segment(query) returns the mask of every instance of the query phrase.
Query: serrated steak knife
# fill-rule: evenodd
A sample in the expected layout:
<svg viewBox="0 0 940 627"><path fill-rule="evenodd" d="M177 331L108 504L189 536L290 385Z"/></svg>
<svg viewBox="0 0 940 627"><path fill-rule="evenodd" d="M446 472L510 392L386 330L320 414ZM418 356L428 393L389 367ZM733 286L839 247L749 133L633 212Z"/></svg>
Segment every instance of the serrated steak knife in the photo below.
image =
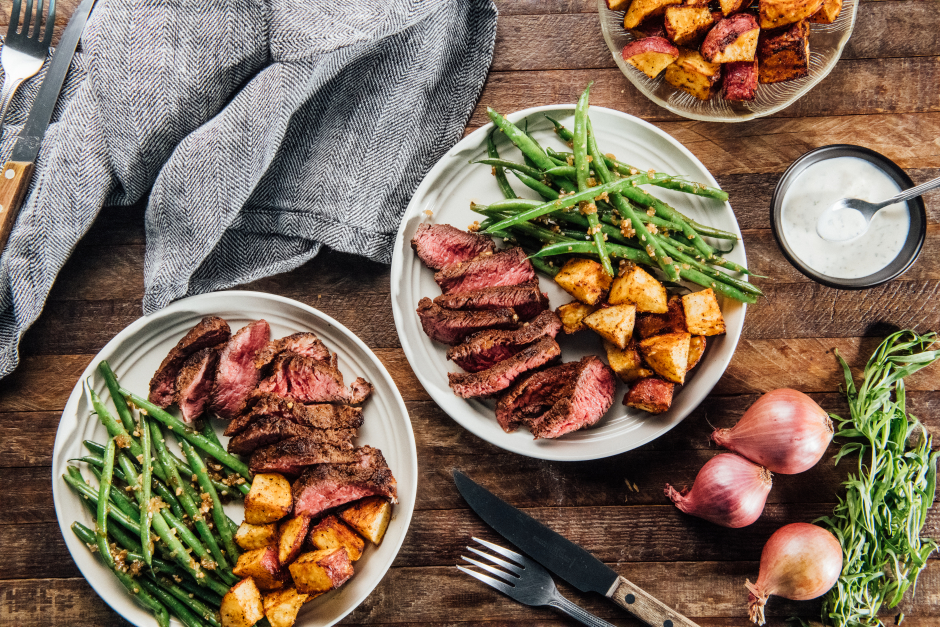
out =
<svg viewBox="0 0 940 627"><path fill-rule="evenodd" d="M452 474L459 492L474 511L496 531L532 558L579 590L599 592L638 618L655 627L698 627L698 625L661 602L618 574L587 551L505 502L455 469Z"/></svg>

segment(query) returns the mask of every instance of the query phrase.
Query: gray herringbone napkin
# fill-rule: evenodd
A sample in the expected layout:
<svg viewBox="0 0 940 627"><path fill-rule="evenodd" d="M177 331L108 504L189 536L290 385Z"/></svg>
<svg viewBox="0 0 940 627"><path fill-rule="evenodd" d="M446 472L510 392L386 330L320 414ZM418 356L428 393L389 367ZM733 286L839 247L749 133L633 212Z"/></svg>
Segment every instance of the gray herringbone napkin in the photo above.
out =
<svg viewBox="0 0 940 627"><path fill-rule="evenodd" d="M399 220L415 188L432 165L459 139L486 77L495 41L496 11L491 0L98 0L40 155L38 169L0 267L0 377L16 367L19 338L39 314L58 271L104 204L132 204L152 190L146 215L145 313L153 312L182 296L213 291L298 267L326 246L388 263ZM43 73L24 86L16 97L0 145L0 159L7 160Z"/></svg>

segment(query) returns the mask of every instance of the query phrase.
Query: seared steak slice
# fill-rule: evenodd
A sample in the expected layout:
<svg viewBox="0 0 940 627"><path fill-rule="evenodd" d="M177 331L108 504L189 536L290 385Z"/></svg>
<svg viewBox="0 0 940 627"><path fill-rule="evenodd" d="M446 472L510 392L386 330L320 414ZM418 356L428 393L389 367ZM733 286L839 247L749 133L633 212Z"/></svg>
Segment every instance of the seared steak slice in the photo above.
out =
<svg viewBox="0 0 940 627"><path fill-rule="evenodd" d="M434 278L444 293L467 292L492 287L518 285L537 279L535 271L525 252L521 248L515 247L489 255L484 255L470 261L449 264L436 273Z"/></svg>
<svg viewBox="0 0 940 627"><path fill-rule="evenodd" d="M358 434L358 429L314 429L300 425L286 418L267 416L254 421L241 433L229 441L227 448L228 452L241 455L247 455L253 453L256 449L283 441L288 439L301 437L317 439L325 443L333 444L342 448L353 449L352 441Z"/></svg>
<svg viewBox="0 0 940 627"><path fill-rule="evenodd" d="M325 441L323 437L300 436L288 439L256 450L251 456L249 467L252 473L276 472L294 474L299 467L316 464L335 464L356 463L359 458L356 450L349 446Z"/></svg>
<svg viewBox="0 0 940 627"><path fill-rule="evenodd" d="M520 424L525 424L536 438L556 438L564 434L593 425L606 413L613 403L616 389L616 384L614 372L597 357L592 355L585 357L579 362L572 362L541 371L514 385L500 400L497 406L497 420L506 432L511 432Z"/></svg>
<svg viewBox="0 0 940 627"><path fill-rule="evenodd" d="M316 517L325 511L368 496L383 496L397 503L397 483L380 450L366 446L357 450L358 459L356 463L336 465L318 465L307 468L293 485L294 515L306 514Z"/></svg>
<svg viewBox="0 0 940 627"><path fill-rule="evenodd" d="M268 417L277 417L290 420L302 426L319 429L359 429L363 423L362 408L343 405L327 404L313 404L307 405L288 397L284 397L271 393L255 391L248 398L241 414L227 425L224 435L231 437L240 433L256 420Z"/></svg>
<svg viewBox="0 0 940 627"><path fill-rule="evenodd" d="M519 319L515 312L508 308L497 309L486 311L453 311L441 308L426 297L420 300L417 312L425 332L431 339L449 345L454 345L459 343L468 336L479 331L492 328L503 329L515 328Z"/></svg>
<svg viewBox="0 0 940 627"><path fill-rule="evenodd" d="M544 336L556 337L562 326L561 320L555 312L548 310L538 315L535 319L515 330L487 330L472 335L461 344L450 349L447 353L447 359L453 361L467 372L479 372L489 368L519 352L526 346Z"/></svg>
<svg viewBox="0 0 940 627"><path fill-rule="evenodd" d="M493 240L487 235L463 231L448 224L420 224L411 242L412 247L423 262L432 270L439 270L448 264L470 260L485 252L492 252L495 248Z"/></svg>
<svg viewBox="0 0 940 627"><path fill-rule="evenodd" d="M343 380L343 376L336 367L315 360L309 357L288 352L280 355L275 359L272 375L262 381L258 388L262 392L270 392L283 396L289 396L303 403L330 403L361 404L370 396L373 390L372 385L360 377L355 380L347 390Z"/></svg>
<svg viewBox="0 0 940 627"><path fill-rule="evenodd" d="M548 297L540 291L537 282L514 286L508 286L490 287L472 291L446 294L436 297L433 302L444 309L459 310L496 310L504 308L511 308L517 315L522 322L530 320L548 308Z"/></svg>
<svg viewBox="0 0 940 627"><path fill-rule="evenodd" d="M166 408L174 401L176 380L185 361L193 354L205 348L215 346L228 340L231 334L230 327L223 319L213 316L209 316L204 318L188 332L166 356L152 378L149 385L149 400L161 407Z"/></svg>
<svg viewBox="0 0 940 627"><path fill-rule="evenodd" d="M214 384L214 376L220 348L210 347L199 351L190 356L184 363L176 380L175 402L179 406L183 420L187 423L191 423L203 414Z"/></svg>
<svg viewBox="0 0 940 627"><path fill-rule="evenodd" d="M216 371L215 381L210 408L221 418L230 420L236 416L246 397L256 387L260 375L254 365L254 359L257 352L265 346L270 339L270 328L267 322L262 319L251 323L239 330L229 341L221 351Z"/></svg>
<svg viewBox="0 0 940 627"><path fill-rule="evenodd" d="M543 337L536 342L509 358L486 370L474 373L448 373L449 383L456 395L462 398L485 398L493 396L510 386L519 377L525 373L552 362L560 357L560 347L552 337Z"/></svg>
<svg viewBox="0 0 940 627"><path fill-rule="evenodd" d="M308 356L316 360L330 363L335 367L336 357L313 332L299 332L286 337L268 342L256 355L254 360L255 366L258 370L262 370L271 363L280 354L288 351Z"/></svg>

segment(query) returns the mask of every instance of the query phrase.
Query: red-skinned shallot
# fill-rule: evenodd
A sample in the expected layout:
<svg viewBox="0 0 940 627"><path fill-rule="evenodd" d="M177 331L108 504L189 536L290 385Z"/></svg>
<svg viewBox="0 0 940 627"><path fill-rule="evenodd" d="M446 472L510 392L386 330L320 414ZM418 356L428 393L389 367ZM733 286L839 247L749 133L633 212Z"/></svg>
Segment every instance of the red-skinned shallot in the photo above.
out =
<svg viewBox="0 0 940 627"><path fill-rule="evenodd" d="M804 523L793 523L780 528L769 538L762 551L759 574L756 585L746 579L745 585L749 592L749 618L758 625L765 625L764 608L769 596L773 595L793 600L807 600L817 598L831 589L842 571L843 555L840 543L832 533L815 525Z"/></svg>
<svg viewBox="0 0 940 627"><path fill-rule="evenodd" d="M737 453L775 473L794 474L808 470L820 460L833 438L833 424L827 413L807 395L795 390L784 388L766 393L751 406L736 425L730 429L716 429L711 437L716 444Z"/></svg>
<svg viewBox="0 0 940 627"><path fill-rule="evenodd" d="M667 483L665 493L682 512L700 517L716 524L731 528L739 528L752 524L761 514L772 485L772 472L735 454L724 453L718 455L707 462L698 473L691 489L687 488L680 493Z"/></svg>

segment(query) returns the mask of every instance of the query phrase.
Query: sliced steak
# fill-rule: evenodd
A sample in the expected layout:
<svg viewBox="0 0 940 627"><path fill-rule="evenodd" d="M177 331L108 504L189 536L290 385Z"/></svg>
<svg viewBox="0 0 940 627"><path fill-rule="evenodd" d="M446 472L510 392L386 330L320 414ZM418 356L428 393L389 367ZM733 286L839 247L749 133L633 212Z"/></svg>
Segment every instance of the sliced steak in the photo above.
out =
<svg viewBox="0 0 940 627"><path fill-rule="evenodd" d="M272 375L262 381L258 388L262 392L270 392L285 397L290 397L303 403L328 403L361 404L370 396L373 390L372 385L360 377L347 388L344 383L343 376L337 368L306 356L288 352L280 355L275 359Z"/></svg>
<svg viewBox="0 0 940 627"><path fill-rule="evenodd" d="M215 381L210 408L221 418L230 420L236 416L245 399L258 383L259 374L254 365L255 355L270 341L270 328L267 322L262 319L251 323L239 330L229 341L221 351L216 370Z"/></svg>
<svg viewBox="0 0 940 627"><path fill-rule="evenodd" d="M472 291L446 294L436 297L433 302L444 309L459 310L497 310L510 307L515 312L521 321L529 321L548 308L549 301L547 295L540 292L537 281L520 285L508 286L490 287Z"/></svg>
<svg viewBox="0 0 940 627"><path fill-rule="evenodd" d="M363 423L362 408L343 405L327 404L311 404L307 405L288 397L284 397L271 393L255 391L248 398L241 414L227 425L224 435L232 437L240 433L256 420L268 417L277 417L290 420L302 426L319 429L359 429Z"/></svg>
<svg viewBox="0 0 940 627"><path fill-rule="evenodd" d="M509 358L486 370L474 373L448 373L449 383L456 395L462 398L484 398L491 397L506 389L519 377L525 373L555 361L560 357L560 347L552 337L543 337L536 342Z"/></svg>
<svg viewBox="0 0 940 627"><path fill-rule="evenodd" d="M573 431L594 425L612 406L616 389L615 375L612 370L594 355L585 357L579 362L571 362L541 371L515 384L499 401L496 413L498 422L508 432L514 431L521 423L527 426L535 438L556 438Z"/></svg>
<svg viewBox="0 0 940 627"><path fill-rule="evenodd" d="M487 311L455 311L444 309L432 302L430 298L425 297L420 300L417 312L425 332L431 339L445 344L452 345L458 344L468 336L484 329L510 329L516 327L519 319L515 312L509 308L496 309Z"/></svg>
<svg viewBox="0 0 940 627"><path fill-rule="evenodd" d="M354 448L327 442L321 437L300 436L284 440L272 445L257 449L251 456L249 467L252 473L276 472L290 474L296 474L297 469L304 466L316 464L344 464L357 462L359 458Z"/></svg>
<svg viewBox="0 0 940 627"><path fill-rule="evenodd" d="M175 385L175 402L179 406L184 422L191 423L203 414L207 404L214 385L215 371L220 349L216 347L210 347L199 351L190 356L184 363L177 377Z"/></svg>
<svg viewBox="0 0 940 627"><path fill-rule="evenodd" d="M397 483L380 450L366 446L357 450L358 459L356 463L336 465L320 465L307 468L293 486L294 513L317 516L326 511L350 502L370 496L383 496L397 503Z"/></svg>
<svg viewBox="0 0 940 627"><path fill-rule="evenodd" d="M264 446L272 445L287 439L301 437L320 439L322 442L349 449L354 448L352 441L358 434L358 429L315 429L299 425L289 419L267 416L253 422L243 431L238 435L230 440L227 447L228 452L241 455L247 455Z"/></svg>
<svg viewBox="0 0 940 627"><path fill-rule="evenodd" d="M478 290L489 287L509 286L522 284L536 279L535 271L525 252L521 248L515 247L489 255L484 255L470 261L449 264L436 273L434 278L445 294Z"/></svg>
<svg viewBox="0 0 940 627"><path fill-rule="evenodd" d="M411 242L412 247L420 259L432 270L439 270L449 264L470 260L485 252L491 252L496 248L491 236L463 231L448 224L420 224Z"/></svg>
<svg viewBox="0 0 940 627"><path fill-rule="evenodd" d="M149 400L163 408L167 407L174 401L176 380L183 365L190 356L203 349L228 341L231 334L230 326L221 318L210 316L204 318L185 335L163 360L150 382Z"/></svg>
<svg viewBox="0 0 940 627"><path fill-rule="evenodd" d="M313 332L299 332L286 337L268 342L256 355L254 359L255 366L259 371L271 364L278 355L288 351L310 357L319 361L324 361L336 366L336 357Z"/></svg>
<svg viewBox="0 0 940 627"><path fill-rule="evenodd" d="M562 327L561 320L555 312L548 310L541 313L537 317L516 330L488 330L477 333L469 337L461 344L450 349L447 353L447 359L453 361L467 372L478 372L485 370L514 355L543 336L556 337Z"/></svg>

